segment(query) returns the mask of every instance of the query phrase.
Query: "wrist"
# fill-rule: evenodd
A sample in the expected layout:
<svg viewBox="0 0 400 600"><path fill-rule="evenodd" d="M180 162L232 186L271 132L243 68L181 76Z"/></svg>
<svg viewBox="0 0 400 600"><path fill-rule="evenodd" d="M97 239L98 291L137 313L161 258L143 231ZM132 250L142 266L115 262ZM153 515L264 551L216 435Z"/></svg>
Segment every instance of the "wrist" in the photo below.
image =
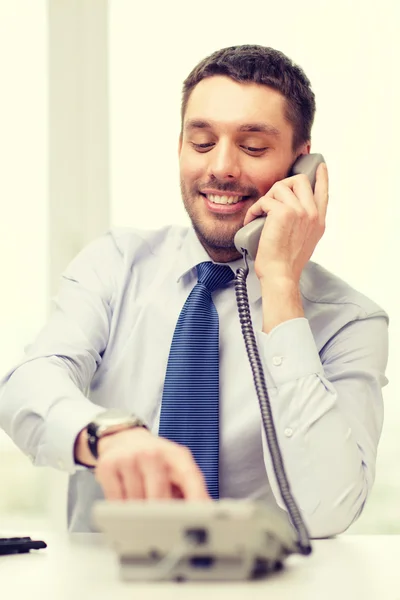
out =
<svg viewBox="0 0 400 600"><path fill-rule="evenodd" d="M148 428L144 426L136 426L131 428L111 433L102 437L98 441L97 450L98 456L98 460L106 452L116 444L119 446L126 444L131 438L133 431L135 436L139 435L147 434L151 434Z"/></svg>
<svg viewBox="0 0 400 600"><path fill-rule="evenodd" d="M261 262L256 259L254 267L256 274L261 284L265 285L270 282L274 285L282 285L299 284L301 273L301 269L295 268L295 266L292 262L285 260L279 260L265 259Z"/></svg>
<svg viewBox="0 0 400 600"><path fill-rule="evenodd" d="M99 414L87 427L87 439L88 447L94 459L97 460L99 455L98 445L102 439L130 429L139 428L147 428L146 424L138 417L117 409L111 409Z"/></svg>
<svg viewBox="0 0 400 600"><path fill-rule="evenodd" d="M300 299L301 297L299 281L292 277L285 275L276 275L272 277L263 277L259 279L263 299L270 300L277 299L290 302L295 298Z"/></svg>
<svg viewBox="0 0 400 600"><path fill-rule="evenodd" d="M285 276L281 276L273 279L264 280L260 280L262 297L263 317L263 333L269 333L275 327L284 322L292 319L304 317L304 312L301 297L300 287L298 282Z"/></svg>
<svg viewBox="0 0 400 600"><path fill-rule="evenodd" d="M75 441L74 450L74 458L76 463L89 468L92 468L96 466L100 450L100 442L103 450L106 445L103 441L127 430L132 429L137 429L148 430L147 426L142 420L135 416L116 409L110 409L99 414L79 433Z"/></svg>
<svg viewBox="0 0 400 600"><path fill-rule="evenodd" d="M83 428L78 435L75 441L74 450L74 459L76 464L89 468L93 468L96 462L88 446L88 439L87 428Z"/></svg>

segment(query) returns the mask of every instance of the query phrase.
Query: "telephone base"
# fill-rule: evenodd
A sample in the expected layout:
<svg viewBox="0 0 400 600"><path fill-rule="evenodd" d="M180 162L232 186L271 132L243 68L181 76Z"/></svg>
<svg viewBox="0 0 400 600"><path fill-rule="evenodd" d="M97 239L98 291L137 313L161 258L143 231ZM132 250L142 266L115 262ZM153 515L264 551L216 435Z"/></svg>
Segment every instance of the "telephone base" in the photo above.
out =
<svg viewBox="0 0 400 600"><path fill-rule="evenodd" d="M93 509L94 521L118 555L120 579L131 581L211 581L244 580L264 577L281 570L287 557L298 551L295 534L282 510L252 501L221 500L216 502L186 502L177 501L151 501L97 502Z"/></svg>
<svg viewBox="0 0 400 600"><path fill-rule="evenodd" d="M169 572L162 577L155 577L159 568L159 561L142 560L137 557L119 557L120 573L120 578L125 581L142 581L159 579L179 582L192 581L227 581L257 579L264 577L283 568L283 563L279 561L269 561L265 558L244 556L231 557L208 556L204 557L189 554L181 559Z"/></svg>

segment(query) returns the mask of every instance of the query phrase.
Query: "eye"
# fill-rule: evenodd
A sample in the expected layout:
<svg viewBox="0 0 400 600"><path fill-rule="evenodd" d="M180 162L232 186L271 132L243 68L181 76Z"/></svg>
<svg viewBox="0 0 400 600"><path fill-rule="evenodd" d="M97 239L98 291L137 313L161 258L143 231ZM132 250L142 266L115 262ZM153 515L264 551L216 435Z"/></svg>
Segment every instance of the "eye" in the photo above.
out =
<svg viewBox="0 0 400 600"><path fill-rule="evenodd" d="M268 147L256 148L254 147L240 146L244 149L249 152L254 153L260 153L265 151L269 148Z"/></svg>
<svg viewBox="0 0 400 600"><path fill-rule="evenodd" d="M212 148L214 144L212 143L206 143L200 144L192 142L191 143L192 147L193 146L196 151L201 152L205 152L211 149L211 146Z"/></svg>

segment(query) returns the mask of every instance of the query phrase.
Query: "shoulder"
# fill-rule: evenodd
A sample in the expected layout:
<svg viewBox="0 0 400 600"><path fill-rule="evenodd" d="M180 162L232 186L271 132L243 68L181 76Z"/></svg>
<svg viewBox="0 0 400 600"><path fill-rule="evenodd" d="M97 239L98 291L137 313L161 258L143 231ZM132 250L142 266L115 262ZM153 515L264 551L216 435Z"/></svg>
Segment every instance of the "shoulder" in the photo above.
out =
<svg viewBox="0 0 400 600"><path fill-rule="evenodd" d="M336 275L315 262L309 261L303 272L301 282L301 293L310 311L336 312L339 311L344 312L349 315L349 319L352 320L367 318L371 316L380 316L387 317L386 312L377 303Z"/></svg>
<svg viewBox="0 0 400 600"><path fill-rule="evenodd" d="M161 255L164 252L179 248L187 234L189 228L183 226L169 225L156 230L148 230L132 228L117 228L111 229L108 233L109 238L122 257L129 261L131 260L135 261L139 259L150 255L155 256Z"/></svg>
<svg viewBox="0 0 400 600"><path fill-rule="evenodd" d="M142 257L159 255L168 249L179 248L188 231L187 227L169 225L157 230L146 230L131 228L113 228L90 242L82 248L71 262L70 266L75 269L77 265L84 264L98 265L104 268L108 266L115 268L120 264L133 261Z"/></svg>
<svg viewBox="0 0 400 600"><path fill-rule="evenodd" d="M141 263L145 264L156 257L162 257L166 260L173 255L173 250L179 248L187 233L188 228L176 226L170 226L157 230L142 230L130 228L114 228L89 243L81 250L77 254L62 273L62 278L75 282L85 282L86 286L95 289L101 289L105 287L110 290L118 286L128 277L133 266Z"/></svg>

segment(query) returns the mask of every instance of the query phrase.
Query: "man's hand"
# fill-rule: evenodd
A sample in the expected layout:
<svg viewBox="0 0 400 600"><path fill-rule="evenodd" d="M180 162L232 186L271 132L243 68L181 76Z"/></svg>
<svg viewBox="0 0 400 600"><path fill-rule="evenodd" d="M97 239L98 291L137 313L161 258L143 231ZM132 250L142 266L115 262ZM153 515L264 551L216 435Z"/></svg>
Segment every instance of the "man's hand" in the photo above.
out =
<svg viewBox="0 0 400 600"><path fill-rule="evenodd" d="M210 500L202 472L196 464L189 449L183 446L154 435L144 428L135 428L108 435L101 439L98 444L99 457L95 467L95 475L104 492L106 499L111 500L136 499L162 499L181 498L189 500Z"/></svg>
<svg viewBox="0 0 400 600"><path fill-rule="evenodd" d="M268 215L263 229L255 262L255 272L263 285L263 280L271 282L278 280L298 284L302 271L312 254L325 229L325 223L328 200L328 175L326 166L323 162L317 169L315 189L314 195L309 181L306 175L298 175L287 178L274 184L265 196L261 198L249 208L245 218L244 226L260 215Z"/></svg>
<svg viewBox="0 0 400 600"><path fill-rule="evenodd" d="M328 175L326 166L323 162L317 169L314 194L306 175L298 175L287 178L274 184L265 196L259 199L247 212L244 223L245 225L258 216L267 215L260 240L255 263L255 270L261 284L263 308L263 331L268 334L276 326L291 319L304 317L299 285L301 273L314 251L325 230L325 223L328 200Z"/></svg>

